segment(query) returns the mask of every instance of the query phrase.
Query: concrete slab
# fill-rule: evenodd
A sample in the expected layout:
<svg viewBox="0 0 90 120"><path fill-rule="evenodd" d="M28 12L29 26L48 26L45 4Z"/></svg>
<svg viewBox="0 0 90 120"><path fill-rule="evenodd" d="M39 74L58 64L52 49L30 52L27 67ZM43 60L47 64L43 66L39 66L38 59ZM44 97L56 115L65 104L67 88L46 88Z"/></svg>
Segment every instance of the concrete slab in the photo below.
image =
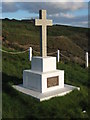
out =
<svg viewBox="0 0 90 120"><path fill-rule="evenodd" d="M73 86L65 84L64 83L64 88L62 88L48 92L42 93L28 89L22 86L24 85L21 84L19 85L13 85L13 89L14 88L19 91L26 94L31 96L39 100L40 101L48 100L49 99L53 97L61 96L66 95L66 94L71 92L71 91L75 89L80 90L80 88L78 87Z"/></svg>

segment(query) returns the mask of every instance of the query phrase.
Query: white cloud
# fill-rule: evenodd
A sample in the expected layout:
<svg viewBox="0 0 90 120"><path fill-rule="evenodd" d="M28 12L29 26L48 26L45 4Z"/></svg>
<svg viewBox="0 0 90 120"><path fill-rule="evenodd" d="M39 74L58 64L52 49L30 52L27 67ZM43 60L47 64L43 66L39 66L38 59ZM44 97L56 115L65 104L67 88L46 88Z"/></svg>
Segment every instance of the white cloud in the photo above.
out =
<svg viewBox="0 0 90 120"><path fill-rule="evenodd" d="M73 2L68 2L54 3L50 3L55 6L55 7L60 9L60 8L64 10L76 10L80 9L84 7L88 7L86 3L84 2L74 2L77 0L73 0Z"/></svg>
<svg viewBox="0 0 90 120"><path fill-rule="evenodd" d="M79 2L75 2L77 0L72 0L73 2L66 2L66 0L63 2L45 2L43 5L43 2L36 3L24 2L15 2L17 3L11 2L3 2L3 14L6 13L13 13L19 10L26 11L31 14L32 13L36 13L34 14L38 15L40 9L46 9L47 11L48 17L49 19L53 19L54 23L72 24L70 23L74 24L74 22L78 24L79 26L78 22L79 23L83 25L85 25L85 22L83 21L88 21L88 16L87 14L83 16L84 15L77 16L74 14L73 13L79 10L79 13L81 9L82 10L87 9L88 12L88 4L86 2L82 2L84 0L80 0L81 2L81 3ZM28 15L27 18L29 17ZM23 15L23 12L22 13Z"/></svg>
<svg viewBox="0 0 90 120"><path fill-rule="evenodd" d="M68 13L57 13L55 14L50 14L49 17L57 17L55 18L60 17L68 18L72 18L76 17L72 14Z"/></svg>
<svg viewBox="0 0 90 120"><path fill-rule="evenodd" d="M88 21L84 21L80 23L87 25L85 24L88 24Z"/></svg>
<svg viewBox="0 0 90 120"><path fill-rule="evenodd" d="M89 26L88 25L88 21L81 21L77 22L72 22L72 24L70 25L75 26L84 27L88 28Z"/></svg>
<svg viewBox="0 0 90 120"><path fill-rule="evenodd" d="M78 24L83 25L88 25L88 21L80 21L82 22L78 22ZM74 24L77 22L72 22Z"/></svg>
<svg viewBox="0 0 90 120"><path fill-rule="evenodd" d="M59 17L61 15L58 13L54 14L50 14L47 16L52 17Z"/></svg>
<svg viewBox="0 0 90 120"><path fill-rule="evenodd" d="M85 0L76 0L78 1L74 0L47 0L49 1L43 0L43 2L80 2L85 2ZM42 2L41 0L1 0L4 2ZM89 1L90 0L88 0L88 1Z"/></svg>
<svg viewBox="0 0 90 120"><path fill-rule="evenodd" d="M40 2L36 3L32 3L28 2L30 3L27 2L23 3L25 2L15 3L11 2L7 2L5 3L4 1L3 6L3 12L15 12L16 9L16 11L20 9L23 10L25 10L31 13L32 12L36 13L40 10L38 9L46 9L48 12L48 14L54 14L62 12L73 11L80 9L82 9L86 7L88 7L88 5L87 4L82 2L83 3L75 2L58 2L60 3L56 2L50 2L52 3L48 2L50 3L45 2L45 3L42 2L38 3ZM74 1L76 0L72 0Z"/></svg>
<svg viewBox="0 0 90 120"><path fill-rule="evenodd" d="M18 0L2 0L2 2L16 2Z"/></svg>
<svg viewBox="0 0 90 120"><path fill-rule="evenodd" d="M60 13L61 18L62 17L69 18L73 18L76 17L72 14L66 13L67 14L63 13Z"/></svg>

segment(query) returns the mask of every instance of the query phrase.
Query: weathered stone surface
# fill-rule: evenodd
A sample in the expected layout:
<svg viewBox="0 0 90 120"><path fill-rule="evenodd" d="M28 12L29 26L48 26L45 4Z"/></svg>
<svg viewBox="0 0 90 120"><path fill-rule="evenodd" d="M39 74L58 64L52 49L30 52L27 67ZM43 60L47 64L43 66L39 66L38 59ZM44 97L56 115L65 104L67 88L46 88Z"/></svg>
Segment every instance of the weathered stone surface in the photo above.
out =
<svg viewBox="0 0 90 120"><path fill-rule="evenodd" d="M40 54L42 57L46 57L47 55L47 26L52 26L52 20L47 20L46 17L46 10L40 10L39 13L39 18L41 19L35 19L35 24L36 26L40 26Z"/></svg>

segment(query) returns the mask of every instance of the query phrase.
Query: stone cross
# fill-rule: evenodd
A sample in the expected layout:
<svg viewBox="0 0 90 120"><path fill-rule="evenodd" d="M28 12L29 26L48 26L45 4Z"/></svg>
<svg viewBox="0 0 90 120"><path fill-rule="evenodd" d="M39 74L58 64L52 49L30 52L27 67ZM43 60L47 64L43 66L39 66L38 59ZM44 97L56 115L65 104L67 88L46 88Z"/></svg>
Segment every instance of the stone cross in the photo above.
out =
<svg viewBox="0 0 90 120"><path fill-rule="evenodd" d="M47 20L46 17L46 10L40 10L39 13L39 18L41 19L35 19L35 24L36 26L40 26L40 54L42 57L46 57L47 55L47 26L52 26L52 20Z"/></svg>

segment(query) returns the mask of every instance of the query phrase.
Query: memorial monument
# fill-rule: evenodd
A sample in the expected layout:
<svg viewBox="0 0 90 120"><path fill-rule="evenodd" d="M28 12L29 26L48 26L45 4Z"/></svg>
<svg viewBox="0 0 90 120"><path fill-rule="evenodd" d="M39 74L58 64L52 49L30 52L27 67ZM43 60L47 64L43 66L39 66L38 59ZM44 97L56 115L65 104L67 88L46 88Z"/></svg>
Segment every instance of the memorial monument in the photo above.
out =
<svg viewBox="0 0 90 120"><path fill-rule="evenodd" d="M40 100L40 101L52 98L52 97L59 96L63 95L71 91L77 87L66 85L64 85L64 70L57 70L56 67L56 57L47 56L47 26L52 26L52 20L47 20L46 17L46 10L40 10L39 13L39 18L41 19L37 19L35 20L35 24L36 26L40 26L40 56L36 56L32 57L31 66L31 70L24 70L23 73L23 85L14 86L14 88L15 88L20 91L24 93L32 96Z"/></svg>

